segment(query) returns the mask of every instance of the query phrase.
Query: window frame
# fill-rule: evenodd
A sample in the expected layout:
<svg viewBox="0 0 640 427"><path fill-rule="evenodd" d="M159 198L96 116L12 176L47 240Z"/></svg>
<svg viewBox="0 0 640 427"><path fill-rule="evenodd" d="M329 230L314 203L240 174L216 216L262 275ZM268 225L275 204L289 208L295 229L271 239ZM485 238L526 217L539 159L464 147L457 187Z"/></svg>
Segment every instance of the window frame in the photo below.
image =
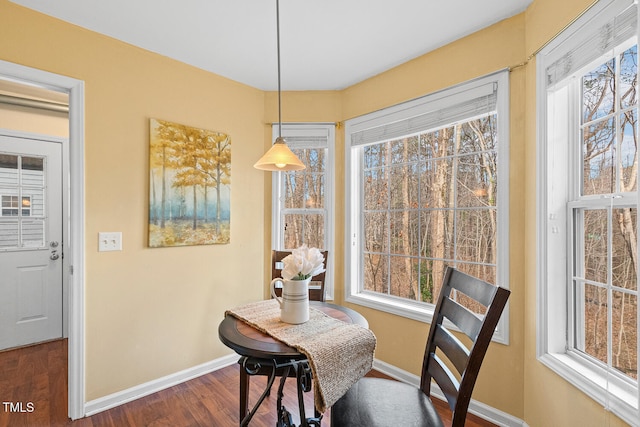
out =
<svg viewBox="0 0 640 427"><path fill-rule="evenodd" d="M487 84L497 85L496 109L498 116L498 156L502 160L498 162L498 221L496 278L501 287L509 288L509 127L509 70L503 70L403 103L399 104L349 120L345 124L345 232L344 236L345 258L344 298L347 302L431 324L435 306L432 304L361 290L360 291L363 271L361 242L363 234L362 195L359 177L362 170L362 155L355 152L362 149L353 141L355 133L373 126L385 125L468 101L475 90ZM507 304L494 335L494 341L504 344L509 344L509 304ZM442 126L462 122L475 117L469 116L462 120L441 124Z"/></svg>
<svg viewBox="0 0 640 427"><path fill-rule="evenodd" d="M572 158L572 145L579 141L579 81L569 85L567 76L547 86L547 68L576 48L571 40L585 38L590 29L599 28L632 4L633 0L602 0L594 5L568 28L540 51L536 58L537 148L536 159L537 190L536 194L537 264L537 314L536 355L540 362L609 410L630 424L637 421L639 402L638 385L614 369L607 369L589 356L571 348L571 343L575 338L573 314L574 296L571 283L573 258L578 255L572 242L576 237L573 217L576 209L602 208L597 196L582 196L576 193L580 179L577 172L581 166L581 159ZM617 46L574 70L572 76L580 73L609 56L607 52L617 51ZM623 197L609 202L612 208L629 203L626 193ZM638 208L637 190L633 207ZM577 307L575 314L580 317L582 311ZM554 120L547 120L552 115Z"/></svg>
<svg viewBox="0 0 640 427"><path fill-rule="evenodd" d="M311 143L298 143L292 138L316 137L326 137L327 141L326 147L327 151L325 168L324 185L325 197L324 202L326 207L318 209L325 212L324 231L326 248L320 248L328 251L327 269L325 275L325 300L334 300L334 267L335 261L334 228L335 214L334 210L335 202L334 178L335 150L335 124L327 123L282 123L282 137L292 139L286 141L290 148L317 148L318 146ZM283 172L274 172L272 180L272 198L271 245L274 250L285 250L284 245L284 229L282 212L284 200L282 193L283 187ZM273 140L279 136L279 124L272 124L272 132Z"/></svg>

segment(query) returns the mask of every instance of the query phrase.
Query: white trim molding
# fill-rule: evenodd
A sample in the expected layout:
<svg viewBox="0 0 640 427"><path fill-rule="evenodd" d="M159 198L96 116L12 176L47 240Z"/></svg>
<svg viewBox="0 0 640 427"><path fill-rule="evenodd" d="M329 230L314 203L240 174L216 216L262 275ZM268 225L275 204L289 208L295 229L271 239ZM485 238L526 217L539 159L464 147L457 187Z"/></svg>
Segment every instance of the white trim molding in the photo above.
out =
<svg viewBox="0 0 640 427"><path fill-rule="evenodd" d="M97 399L87 402L85 406L85 411L87 417L149 395L204 375L234 364L238 362L239 356L234 353L229 355L162 377Z"/></svg>
<svg viewBox="0 0 640 427"><path fill-rule="evenodd" d="M235 354L231 354L175 373L87 402L85 409L86 416L91 416L171 387L237 363L239 357ZM477 401L471 400L469 412L488 421L500 426L517 427L525 427L526 423L518 418ZM399 381L418 387L420 382L419 377L380 360L376 359L373 365L374 369ZM434 397L444 400L444 395L435 383L431 390Z"/></svg>

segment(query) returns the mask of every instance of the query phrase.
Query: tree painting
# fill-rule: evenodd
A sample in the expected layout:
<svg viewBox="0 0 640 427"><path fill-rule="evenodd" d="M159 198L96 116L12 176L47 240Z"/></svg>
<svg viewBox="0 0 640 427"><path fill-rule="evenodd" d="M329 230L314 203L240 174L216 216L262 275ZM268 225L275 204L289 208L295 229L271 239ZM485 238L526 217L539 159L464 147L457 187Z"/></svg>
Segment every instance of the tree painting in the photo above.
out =
<svg viewBox="0 0 640 427"><path fill-rule="evenodd" d="M230 240L230 190L231 168L231 138L224 133L200 129L166 121L150 119L150 177L149 222L149 247L160 247L217 244L227 244Z"/></svg>

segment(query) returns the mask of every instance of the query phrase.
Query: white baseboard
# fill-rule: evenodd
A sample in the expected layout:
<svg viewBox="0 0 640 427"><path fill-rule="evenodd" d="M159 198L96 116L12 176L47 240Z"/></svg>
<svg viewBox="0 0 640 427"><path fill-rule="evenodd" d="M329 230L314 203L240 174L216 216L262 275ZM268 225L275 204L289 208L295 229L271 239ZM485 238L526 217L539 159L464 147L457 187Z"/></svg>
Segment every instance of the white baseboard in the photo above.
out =
<svg viewBox="0 0 640 427"><path fill-rule="evenodd" d="M142 384L85 403L84 410L85 416L90 416L165 389L236 363L238 359L238 354L231 354L206 363ZM469 408L469 412L497 425L508 427L527 427L526 423L518 418L472 399ZM421 379L415 375L384 362L376 359L373 364L374 369L395 379L418 387ZM435 384L432 388L432 395L444 401L444 395Z"/></svg>
<svg viewBox="0 0 640 427"><path fill-rule="evenodd" d="M111 394L85 403L84 410L85 416L90 416L151 394L173 386L225 367L237 363L239 356L234 353L211 361L176 373Z"/></svg>
<svg viewBox="0 0 640 427"><path fill-rule="evenodd" d="M489 406L485 404L472 399L469 405L469 412L494 424L506 427L526 427L527 425L523 420ZM420 386L420 377L398 368L385 362L375 359L373 365L374 369L395 379L412 385L416 387ZM442 400L447 400L435 382L430 389L433 396Z"/></svg>

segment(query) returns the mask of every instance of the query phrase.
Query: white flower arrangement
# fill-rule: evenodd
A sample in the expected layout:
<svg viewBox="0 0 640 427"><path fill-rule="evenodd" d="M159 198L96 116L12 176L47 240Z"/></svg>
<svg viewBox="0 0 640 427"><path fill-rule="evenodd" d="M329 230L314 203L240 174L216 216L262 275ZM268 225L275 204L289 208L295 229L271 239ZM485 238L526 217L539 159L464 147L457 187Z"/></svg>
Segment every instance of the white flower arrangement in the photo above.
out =
<svg viewBox="0 0 640 427"><path fill-rule="evenodd" d="M281 272L281 277L286 280L303 280L312 277L325 271L324 266L324 257L318 248L309 248L304 244L300 247L293 250L291 254L286 256L282 261L284 266Z"/></svg>

